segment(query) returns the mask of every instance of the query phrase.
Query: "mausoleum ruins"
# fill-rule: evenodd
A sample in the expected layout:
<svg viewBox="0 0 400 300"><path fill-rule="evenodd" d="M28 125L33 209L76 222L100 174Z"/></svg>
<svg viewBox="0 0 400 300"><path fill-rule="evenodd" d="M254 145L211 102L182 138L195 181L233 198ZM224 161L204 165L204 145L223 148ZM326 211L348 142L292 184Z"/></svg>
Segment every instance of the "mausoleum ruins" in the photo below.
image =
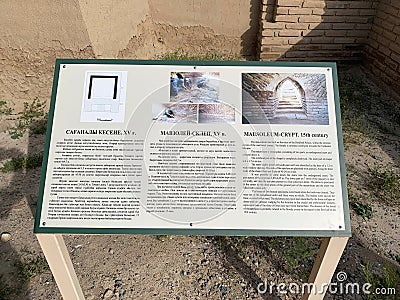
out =
<svg viewBox="0 0 400 300"><path fill-rule="evenodd" d="M328 112L325 75L321 74L307 74L297 73L293 74L275 73L244 73L242 78L243 88L243 111L244 123L251 123L253 124L262 123L315 124L328 124Z"/></svg>

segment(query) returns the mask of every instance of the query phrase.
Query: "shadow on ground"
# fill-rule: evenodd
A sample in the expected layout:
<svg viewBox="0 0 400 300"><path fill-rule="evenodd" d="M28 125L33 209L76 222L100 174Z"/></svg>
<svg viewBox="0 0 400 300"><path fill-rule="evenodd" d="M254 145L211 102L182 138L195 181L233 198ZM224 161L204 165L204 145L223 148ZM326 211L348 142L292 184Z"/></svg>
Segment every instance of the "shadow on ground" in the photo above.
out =
<svg viewBox="0 0 400 300"><path fill-rule="evenodd" d="M13 212L22 212L28 207L29 215L28 219L33 220L36 210L37 199L40 177L40 166L35 166L31 169L24 166L24 158L31 157L40 157L43 150L44 140L44 136L33 135L29 137L28 150L26 154L17 148L7 147L0 148L0 160L4 168L0 172L0 177L2 181L7 183L0 190L0 221L2 224L0 231L11 235L11 241L3 242L0 243L0 261L5 262L0 265L0 299L31 299L28 283L31 276L37 275L36 272L47 268L43 256L37 254L30 249L25 248L19 249L13 249L13 239L21 238L18 234L19 228L14 228L15 224L15 220L10 223L10 219L15 219L16 215L12 216ZM4 137L11 140L4 142L10 144L15 142L8 136ZM26 230L33 230L33 221ZM25 224L25 219L20 221Z"/></svg>

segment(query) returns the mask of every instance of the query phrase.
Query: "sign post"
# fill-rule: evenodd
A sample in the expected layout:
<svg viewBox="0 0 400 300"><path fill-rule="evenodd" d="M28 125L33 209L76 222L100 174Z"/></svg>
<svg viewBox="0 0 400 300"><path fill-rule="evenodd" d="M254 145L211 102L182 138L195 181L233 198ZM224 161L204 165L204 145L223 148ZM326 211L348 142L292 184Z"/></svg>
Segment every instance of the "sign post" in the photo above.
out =
<svg viewBox="0 0 400 300"><path fill-rule="evenodd" d="M56 65L35 227L37 236L64 298L69 299L84 299L62 237L62 233L105 234L116 233L139 234L180 234L278 236L312 236L325 237L309 280L316 284L329 283L351 232L347 196L336 69L335 63L202 62L102 60L57 60ZM311 293L303 299L322 299L324 295Z"/></svg>
<svg viewBox="0 0 400 300"><path fill-rule="evenodd" d="M83 300L84 296L77 277L64 241L62 235L58 234L37 234L36 236L38 240L58 286L62 297L67 300Z"/></svg>
<svg viewBox="0 0 400 300"><path fill-rule="evenodd" d="M349 237L331 237L329 238L323 238L320 248L317 254L316 260L312 269L311 273L309 277L308 283L312 283L318 290L313 290L318 292L312 292L307 291L303 295L302 300L322 300L324 297L340 259L348 241Z"/></svg>

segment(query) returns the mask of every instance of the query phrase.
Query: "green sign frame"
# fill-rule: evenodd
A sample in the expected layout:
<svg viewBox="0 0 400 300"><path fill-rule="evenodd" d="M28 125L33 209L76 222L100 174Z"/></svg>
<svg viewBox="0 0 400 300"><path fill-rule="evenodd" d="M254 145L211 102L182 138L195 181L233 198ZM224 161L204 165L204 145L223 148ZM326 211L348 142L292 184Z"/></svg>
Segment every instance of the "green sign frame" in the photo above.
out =
<svg viewBox="0 0 400 300"><path fill-rule="evenodd" d="M242 236L278 236L333 237L351 237L351 230L345 166L343 140L340 111L338 81L336 63L330 62L288 62L222 61L171 61L149 60L126 60L104 59L57 59L55 66L46 137L37 206L34 228L34 233L63 234L152 234L161 235L165 234L172 235L203 235ZM120 65L165 65L188 66L203 66L268 67L324 67L332 69L333 80L334 100L336 116L337 138L339 150L340 170L345 228L341 230L259 230L237 229L177 229L155 228L89 228L41 227L39 223L42 210L45 182L48 164L49 152L53 127L54 112L56 103L58 85L60 69L65 65L71 64L97 64L101 65L105 64Z"/></svg>

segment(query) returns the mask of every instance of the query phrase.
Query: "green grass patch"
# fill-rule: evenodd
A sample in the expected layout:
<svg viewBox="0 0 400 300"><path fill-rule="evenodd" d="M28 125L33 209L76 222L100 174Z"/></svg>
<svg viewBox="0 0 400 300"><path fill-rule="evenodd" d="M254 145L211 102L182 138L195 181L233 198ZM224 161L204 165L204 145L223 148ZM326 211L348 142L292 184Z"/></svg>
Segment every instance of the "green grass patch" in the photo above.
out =
<svg viewBox="0 0 400 300"><path fill-rule="evenodd" d="M13 158L3 163L3 167L1 168L1 172L6 173L10 172L14 172L23 169L30 169L37 168L42 166L43 157L43 153L38 153L40 154L26 155L19 157Z"/></svg>
<svg viewBox="0 0 400 300"><path fill-rule="evenodd" d="M35 130L36 126L35 125L37 121L44 120L47 122L47 114L45 106L45 101L42 102L35 98L32 103L24 102L24 107L23 111L17 114L15 120L15 125L8 128L8 132L12 139L19 139L25 134L27 130L31 129Z"/></svg>
<svg viewBox="0 0 400 300"><path fill-rule="evenodd" d="M39 274L41 274L45 272L50 270L46 260L43 256L39 255L35 257L31 257L15 263L15 266L17 270L17 277L20 282L21 283L25 283L29 281L29 279Z"/></svg>
<svg viewBox="0 0 400 300"><path fill-rule="evenodd" d="M400 274L396 269L391 266L386 266L382 268L381 274L378 274L372 270L371 264L367 263L363 268L362 271L365 277L367 283L371 284L371 288L368 290L372 293L366 296L368 300L373 300L384 299L393 300L398 299L395 293L396 291L395 289L399 287L400 283ZM380 295L374 292L379 289L382 294ZM382 293L385 290L385 294Z"/></svg>
<svg viewBox="0 0 400 300"><path fill-rule="evenodd" d="M3 101L0 101L0 117L1 119L2 115L11 115L13 111L13 109L8 106L7 102Z"/></svg>
<svg viewBox="0 0 400 300"><path fill-rule="evenodd" d="M246 249L248 237L244 236L231 236L228 238L229 244L237 251L239 258L240 256L243 260L246 256Z"/></svg>
<svg viewBox="0 0 400 300"><path fill-rule="evenodd" d="M14 121L13 125L8 127L6 131L7 131L12 139L18 139L22 137L28 130L34 134L45 134L47 127L47 112L46 108L45 101L41 102L36 98L30 103L24 101L24 107L22 111L14 114L14 109L8 106L8 104L4 101L0 101L0 119L3 115L8 116L8 120Z"/></svg>
<svg viewBox="0 0 400 300"><path fill-rule="evenodd" d="M287 271L295 275L300 279L306 282L312 267L314 258L317 253L319 248L320 240L316 238L302 237L293 237L289 238L285 237L272 237L267 240L265 247L270 249L274 249L279 258L286 263L286 267Z"/></svg>
<svg viewBox="0 0 400 300"><path fill-rule="evenodd" d="M12 297L15 297L14 289L9 286L3 282L3 276L0 276L0 300L4 300L15 299Z"/></svg>
<svg viewBox="0 0 400 300"><path fill-rule="evenodd" d="M30 132L36 135L42 135L46 134L47 128L47 121L48 123L47 116L43 119L37 120L33 122L32 123L30 126Z"/></svg>
<svg viewBox="0 0 400 300"><path fill-rule="evenodd" d="M191 53L182 50L178 50L176 51L162 54L162 55L156 57L156 59L161 60L175 60L198 61L234 61L243 60L243 58L238 54L225 54L221 53L209 52L199 54Z"/></svg>
<svg viewBox="0 0 400 300"><path fill-rule="evenodd" d="M362 202L354 201L356 202L351 202L350 205L357 215L359 215L365 219L371 219L373 216L373 212L372 208L369 204L365 203L360 203Z"/></svg>
<svg viewBox="0 0 400 300"><path fill-rule="evenodd" d="M304 259L309 259L313 257L316 253L312 247L309 239L302 237L294 237L289 239L287 244L284 245L282 254L285 260L289 265L292 268L301 264Z"/></svg>
<svg viewBox="0 0 400 300"><path fill-rule="evenodd" d="M46 273L51 274L50 269L44 256L35 254L36 253L31 251L27 248L23 248L21 251L22 255L19 260L15 261L13 264L13 269L5 280L5 276L0 275L0 300L8 300L21 299L22 293L26 292L26 286L30 279L38 275Z"/></svg>
<svg viewBox="0 0 400 300"><path fill-rule="evenodd" d="M388 167L384 168L380 168L376 165L372 166L374 167L369 167L368 170L367 184L370 189L377 200L382 201L387 203L396 204L400 203L400 175L393 170L392 168Z"/></svg>

